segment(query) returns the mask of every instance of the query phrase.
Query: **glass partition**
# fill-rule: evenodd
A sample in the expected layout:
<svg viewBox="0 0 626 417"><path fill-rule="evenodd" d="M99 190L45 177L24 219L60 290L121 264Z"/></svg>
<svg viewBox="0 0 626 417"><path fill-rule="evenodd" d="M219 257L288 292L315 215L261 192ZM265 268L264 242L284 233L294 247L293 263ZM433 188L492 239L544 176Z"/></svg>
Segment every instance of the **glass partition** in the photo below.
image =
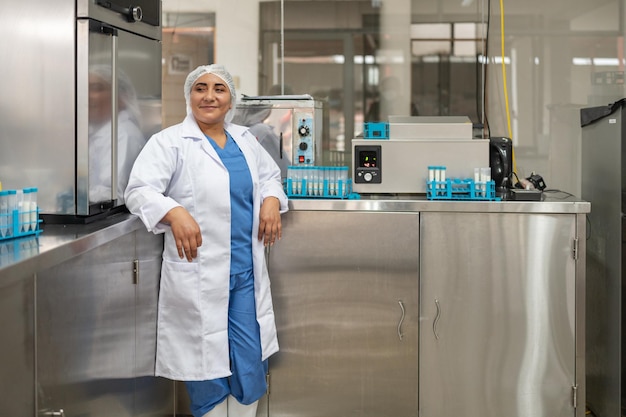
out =
<svg viewBox="0 0 626 417"><path fill-rule="evenodd" d="M298 93L307 93L328 102L330 122L328 148L344 153L351 138L358 136L366 119L384 119L387 113L466 116L475 124L474 137L511 137L514 144L515 168L519 177L527 177L533 172L541 174L549 188L580 195L580 108L608 104L624 97L624 44L623 40L624 0L531 0L523 2L494 2L486 0L280 0L269 1L253 0L209 1L200 5L194 1L163 0L164 20L164 126L179 121L184 114L184 104L179 93L184 77L171 73L193 55L196 64L217 59L231 68L245 68L244 81L256 76L255 87L244 90L249 95L281 91L276 86ZM233 53L242 42L259 46L259 55ZM390 78L399 91L386 110L383 96L394 97L386 83ZM189 27L203 28L201 32L185 35ZM233 22L244 22L245 31L240 24L234 38ZM208 16L213 20L207 24L193 23ZM188 36L185 43L175 43L183 36ZM174 102L179 114L171 110Z"/></svg>
<svg viewBox="0 0 626 417"><path fill-rule="evenodd" d="M327 138L330 150L342 152L349 151L351 139L362 134L364 122L388 121L388 115L464 115L469 117L476 126L475 134L482 138L483 112L483 65L485 25L478 7L465 8L462 13L448 16L439 14L437 8L432 9L433 16L413 13L423 8L408 1L396 0L384 2L368 1L339 2L335 1L287 1L282 4L278 1L260 2L260 43L261 47L259 87L262 93L269 91L273 85L283 83L289 92L312 94L316 98L325 100L329 108L330 127ZM284 13L284 28L280 28L280 13ZM280 78L284 69L284 81Z"/></svg>

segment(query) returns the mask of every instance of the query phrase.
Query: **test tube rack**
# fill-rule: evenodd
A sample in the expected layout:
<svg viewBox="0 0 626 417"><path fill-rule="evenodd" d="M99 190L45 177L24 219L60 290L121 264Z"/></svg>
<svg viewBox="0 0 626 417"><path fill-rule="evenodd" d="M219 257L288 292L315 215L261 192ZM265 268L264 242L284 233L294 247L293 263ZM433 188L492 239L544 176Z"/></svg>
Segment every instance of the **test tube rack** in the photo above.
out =
<svg viewBox="0 0 626 417"><path fill-rule="evenodd" d="M317 166L288 166L288 175L284 183L285 192L288 198L304 198L343 199L359 199L360 195L352 192L352 181L348 178L348 166L339 167Z"/></svg>
<svg viewBox="0 0 626 417"><path fill-rule="evenodd" d="M427 198L431 200L453 200L500 201L501 197L496 197L495 192L495 183L493 180L485 182L476 182L470 178L462 179L458 178L454 178L443 181L427 181Z"/></svg>
<svg viewBox="0 0 626 417"><path fill-rule="evenodd" d="M0 241L16 238L24 236L37 235L41 234L40 224L42 221L39 217L39 207L35 210L31 211L20 211L16 209L8 214L0 214Z"/></svg>
<svg viewBox="0 0 626 417"><path fill-rule="evenodd" d="M495 183L493 180L483 181L467 178L445 178L445 167L439 166L429 166L429 181L427 179L427 199L432 200L459 200L482 201L499 201L502 199L496 196L495 187ZM430 173L435 173L431 176Z"/></svg>
<svg viewBox="0 0 626 417"><path fill-rule="evenodd" d="M30 198L31 193L36 194L37 188L28 188L21 190L4 190L0 191L0 242L25 236L38 236L41 232L40 224L42 221L39 217L40 210L36 203L36 198L32 200L26 198Z"/></svg>

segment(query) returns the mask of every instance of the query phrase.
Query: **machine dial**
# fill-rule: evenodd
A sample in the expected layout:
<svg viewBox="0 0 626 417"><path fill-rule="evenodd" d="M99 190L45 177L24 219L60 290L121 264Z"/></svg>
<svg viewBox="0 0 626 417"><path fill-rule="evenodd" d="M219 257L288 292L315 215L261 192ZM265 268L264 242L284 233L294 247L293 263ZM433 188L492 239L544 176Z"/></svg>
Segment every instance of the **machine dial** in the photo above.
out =
<svg viewBox="0 0 626 417"><path fill-rule="evenodd" d="M299 145L299 149L303 151L306 151L308 148L308 144L305 142L301 142Z"/></svg>
<svg viewBox="0 0 626 417"><path fill-rule="evenodd" d="M363 177L366 182L371 182L373 178L373 177L372 173L368 172L366 172Z"/></svg>
<svg viewBox="0 0 626 417"><path fill-rule="evenodd" d="M308 126L304 125L300 125L298 129L299 135L302 137L309 136L310 134L310 129Z"/></svg>

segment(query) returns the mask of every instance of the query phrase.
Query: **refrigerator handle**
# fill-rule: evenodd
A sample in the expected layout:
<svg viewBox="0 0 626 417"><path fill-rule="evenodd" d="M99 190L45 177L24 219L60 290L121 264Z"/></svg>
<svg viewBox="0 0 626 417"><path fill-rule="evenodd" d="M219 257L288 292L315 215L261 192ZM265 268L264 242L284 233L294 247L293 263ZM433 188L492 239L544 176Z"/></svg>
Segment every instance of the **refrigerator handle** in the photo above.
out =
<svg viewBox="0 0 626 417"><path fill-rule="evenodd" d="M118 172L117 168L118 162L118 122L117 118L118 112L118 98L117 65L118 43L118 30L114 27L92 19L89 19L89 31L96 32L105 35L109 35L111 38L111 99L111 186L111 193L110 197L111 201L116 201L118 197L117 182Z"/></svg>
<svg viewBox="0 0 626 417"><path fill-rule="evenodd" d="M112 82L111 109L112 113L111 126L111 201L116 201L118 198L118 79L117 72L118 38L116 32L112 37L112 55L111 59L112 71Z"/></svg>

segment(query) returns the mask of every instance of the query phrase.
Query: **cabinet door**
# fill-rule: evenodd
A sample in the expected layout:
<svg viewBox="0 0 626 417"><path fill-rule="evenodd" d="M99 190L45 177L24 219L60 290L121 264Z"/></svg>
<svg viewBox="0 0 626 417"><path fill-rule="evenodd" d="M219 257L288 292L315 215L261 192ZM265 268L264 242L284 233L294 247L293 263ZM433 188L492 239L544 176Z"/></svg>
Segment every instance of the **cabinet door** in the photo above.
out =
<svg viewBox="0 0 626 417"><path fill-rule="evenodd" d="M421 218L420 349L420 417L483 417L574 416L573 387L575 383L575 261L571 252L575 231L575 215L480 213L423 213Z"/></svg>
<svg viewBox="0 0 626 417"><path fill-rule="evenodd" d="M40 411L57 411L63 408L65 417L114 415L120 417L133 415L135 331L135 286L133 280L133 261L135 253L135 233L124 236L39 273L36 282L37 298L37 366L39 405Z"/></svg>
<svg viewBox="0 0 626 417"><path fill-rule="evenodd" d="M174 386L171 381L154 377L157 306L163 236L141 230L129 234L39 273L37 279L37 343L40 415L63 409L65 417L80 416L164 416L172 411L174 403Z"/></svg>
<svg viewBox="0 0 626 417"><path fill-rule="evenodd" d="M0 279L0 327L4 338L0 346L0 394L0 408L2 416L32 416L35 409L35 398L33 394L35 385L34 370L35 359L34 332L34 278L26 276L13 280L10 274ZM5 243L0 243L0 266L2 262L3 251L14 245L19 246L19 242L15 240Z"/></svg>
<svg viewBox="0 0 626 417"><path fill-rule="evenodd" d="M390 416L417 416L418 252L419 214L415 213L375 213L296 211L283 216L283 239L271 249L270 268L280 351L269 359L270 379L269 415L273 417L306 416L340 417L347 416L371 417Z"/></svg>

